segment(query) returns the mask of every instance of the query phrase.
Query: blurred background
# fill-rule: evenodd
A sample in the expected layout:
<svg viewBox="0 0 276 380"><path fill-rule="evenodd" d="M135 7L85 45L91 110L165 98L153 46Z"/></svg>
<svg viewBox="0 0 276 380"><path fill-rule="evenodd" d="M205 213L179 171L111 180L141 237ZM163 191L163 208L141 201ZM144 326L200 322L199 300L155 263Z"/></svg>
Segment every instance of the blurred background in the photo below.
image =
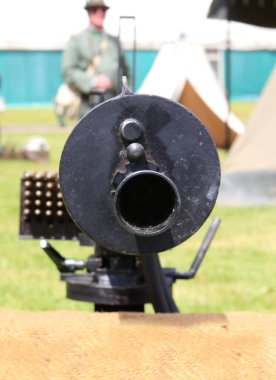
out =
<svg viewBox="0 0 276 380"><path fill-rule="evenodd" d="M276 311L275 290L276 219L275 148L276 139L275 114L275 81L272 77L276 58L276 28L253 25L232 21L225 15L220 18L207 17L212 0L171 0L169 4L158 1L110 0L105 30L116 36L120 28L120 36L134 82L134 91L141 93L159 93L191 108L201 118L213 137L218 148L224 178L236 170L241 173L231 186L242 183L249 184L243 191L242 198L225 202L223 196L213 212L222 219L222 224L196 280L175 285L174 296L182 312L206 311L211 312L235 310ZM63 80L61 72L61 55L70 36L87 26L87 15L83 9L84 1L49 0L45 2L30 0L9 2L4 0L0 4L0 238L0 307L34 310L63 309L92 309L91 305L69 300L65 298L65 285L59 281L57 270L40 249L38 241L18 239L20 180L24 171L58 171L60 154L65 141L77 121L69 120L65 128L58 125L53 106L55 95ZM162 264L184 270L188 268L208 227L209 219L198 233L179 247L161 255ZM54 243L64 256L84 258L90 253L91 248L80 248L77 242L59 241ZM47 159L32 160L22 153L31 139L38 138L47 154ZM233 156L237 159L239 152L248 152L246 158L249 164L255 156L259 159L251 168L247 163L240 169L231 165ZM255 168L269 173L269 180L261 174L252 180L245 176ZM260 183L269 188L261 187L257 196L248 201L253 191ZM136 47L135 66L133 66L134 42ZM120 19L120 16L135 16L135 19Z"/></svg>
<svg viewBox="0 0 276 380"><path fill-rule="evenodd" d="M116 0L118 1L108 1L111 7L107 15L106 30L114 35L118 34L119 16L136 16L137 61L135 90L138 89L153 63L162 44L184 38L203 46L221 85L225 88L226 78L226 50L231 43L231 98L252 100L259 96L275 62L276 30L272 28L263 28L225 20L212 19L206 17L211 1L203 0L192 2L185 0L172 0L169 5L158 2ZM50 0L42 5L39 1L27 0L23 2L16 0L11 3L2 0L0 7L0 74L2 79L1 96L5 98L7 106L21 106L48 105L52 102L58 87L62 80L60 65L61 54L70 36L88 25L87 16L83 9L84 1L76 0L68 2L64 0ZM121 37L125 44L126 52L130 66L132 61L133 22L125 20L122 24Z"/></svg>

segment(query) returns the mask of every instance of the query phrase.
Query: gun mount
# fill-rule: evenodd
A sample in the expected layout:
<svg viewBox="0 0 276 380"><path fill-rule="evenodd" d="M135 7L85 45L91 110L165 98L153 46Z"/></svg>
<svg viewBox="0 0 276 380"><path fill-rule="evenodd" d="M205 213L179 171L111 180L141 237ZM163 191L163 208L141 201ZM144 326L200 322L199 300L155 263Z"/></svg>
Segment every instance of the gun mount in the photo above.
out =
<svg viewBox="0 0 276 380"><path fill-rule="evenodd" d="M95 255L90 256L86 261L80 261L65 259L45 240L41 240L41 246L54 262L61 273L61 277L67 284L67 297L95 303L95 310L135 310L142 311L145 303L152 302L156 311L167 312L178 311L170 293L173 282L177 279L186 279L194 277L218 226L220 220L215 219L189 271L180 274L173 268L161 268L157 253L173 248L188 239L202 226L214 207L220 183L220 166L216 148L209 134L198 118L187 109L177 103L157 96L133 95L124 83L122 94L97 106L82 118L65 143L61 158L58 189L61 193L66 208L62 209L63 214L67 210L73 223L67 232L68 236L76 238L81 231L96 244ZM82 269L86 269L86 273L75 273ZM34 224L25 218L30 226ZM31 236L30 228L25 228ZM40 230L40 237L48 237L43 235ZM22 181L28 182L28 178Z"/></svg>

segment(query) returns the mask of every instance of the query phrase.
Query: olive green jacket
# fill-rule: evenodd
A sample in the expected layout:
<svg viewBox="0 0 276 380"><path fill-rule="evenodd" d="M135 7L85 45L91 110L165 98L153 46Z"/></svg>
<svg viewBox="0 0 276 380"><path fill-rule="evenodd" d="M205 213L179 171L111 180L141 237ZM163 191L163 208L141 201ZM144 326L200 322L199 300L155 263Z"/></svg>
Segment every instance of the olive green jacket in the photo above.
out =
<svg viewBox="0 0 276 380"><path fill-rule="evenodd" d="M100 32L90 27L71 37L67 46L63 54L62 63L62 70L65 82L71 87L83 94L88 94L93 88L93 79L96 73L104 74L112 80L114 94L116 89L120 88L121 83L118 85L119 77L118 69L119 67L119 58L118 39L104 32ZM122 62L122 71L123 75L128 75L126 62L123 57ZM92 63L94 73L88 73L87 70ZM96 60L93 59L97 56Z"/></svg>

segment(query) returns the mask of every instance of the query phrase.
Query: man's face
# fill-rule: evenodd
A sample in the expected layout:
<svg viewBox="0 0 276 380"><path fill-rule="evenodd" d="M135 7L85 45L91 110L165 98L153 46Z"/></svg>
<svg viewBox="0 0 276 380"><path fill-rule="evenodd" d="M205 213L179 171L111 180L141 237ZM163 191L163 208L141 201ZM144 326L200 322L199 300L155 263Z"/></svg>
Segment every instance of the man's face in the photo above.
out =
<svg viewBox="0 0 276 380"><path fill-rule="evenodd" d="M106 8L104 7L102 7L98 7L89 8L88 10L88 14L90 22L95 28L100 30L103 29L103 26L106 14Z"/></svg>

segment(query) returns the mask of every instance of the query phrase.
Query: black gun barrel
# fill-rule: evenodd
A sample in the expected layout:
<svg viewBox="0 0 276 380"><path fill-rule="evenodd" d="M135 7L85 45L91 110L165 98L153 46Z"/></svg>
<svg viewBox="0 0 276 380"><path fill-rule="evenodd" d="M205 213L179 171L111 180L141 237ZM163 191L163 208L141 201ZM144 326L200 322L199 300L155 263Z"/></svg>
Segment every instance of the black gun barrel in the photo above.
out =
<svg viewBox="0 0 276 380"><path fill-rule="evenodd" d="M176 246L186 240L198 230L212 211L217 197L220 180L220 168L217 150L208 132L199 119L186 108L175 102L157 96L143 95L134 95L124 88L121 95L107 101L96 107L82 118L67 140L62 155L60 165L60 183L65 205L71 217L80 230L102 247L119 253L140 254L161 252Z"/></svg>

